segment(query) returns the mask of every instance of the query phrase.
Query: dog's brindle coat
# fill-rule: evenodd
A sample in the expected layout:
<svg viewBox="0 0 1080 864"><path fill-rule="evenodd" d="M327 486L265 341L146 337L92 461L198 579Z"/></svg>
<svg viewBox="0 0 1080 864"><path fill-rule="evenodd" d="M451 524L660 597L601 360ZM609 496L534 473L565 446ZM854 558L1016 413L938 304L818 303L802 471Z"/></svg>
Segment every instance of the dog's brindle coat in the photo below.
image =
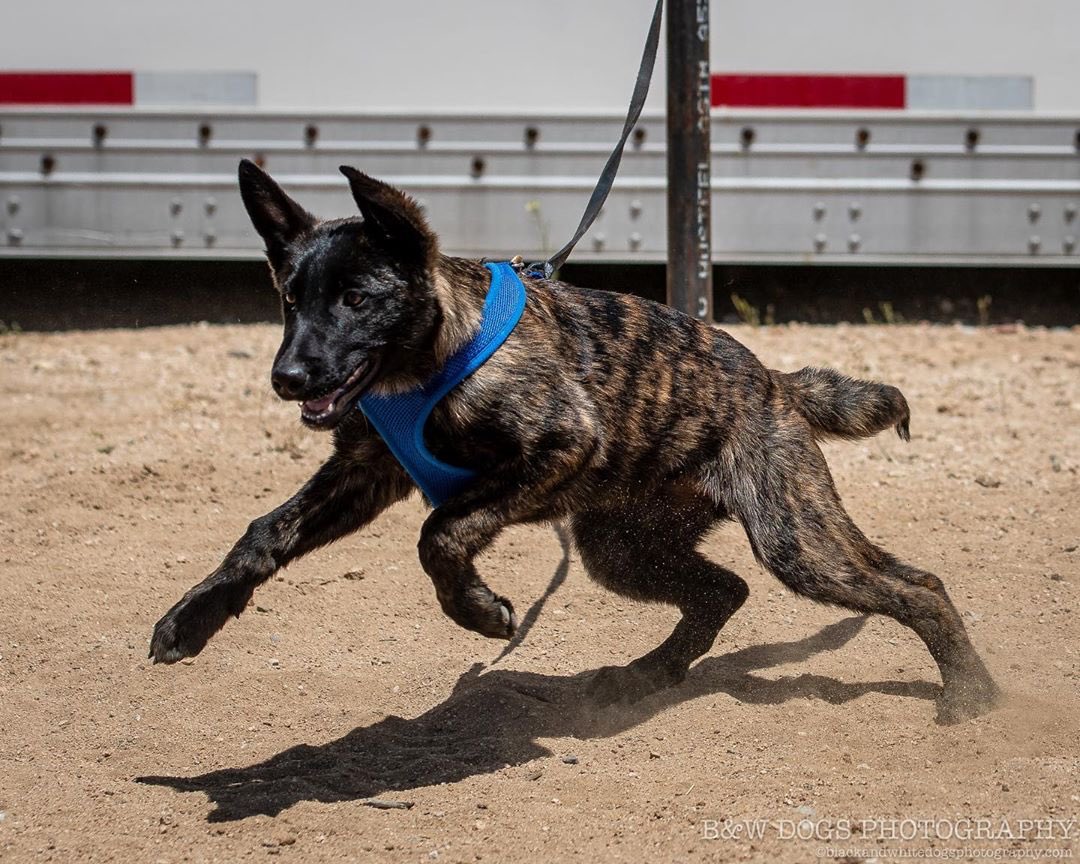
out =
<svg viewBox="0 0 1080 864"><path fill-rule="evenodd" d="M419 542L419 558L448 617L488 637L509 638L517 625L511 603L488 589L473 561L507 525L568 517L584 563L593 579L627 597L676 605L683 617L663 644L625 667L601 669L592 686L598 702L639 697L682 680L692 662L710 649L719 630L748 597L743 579L704 557L696 548L703 535L720 520L738 519L761 563L791 589L816 601L890 616L915 630L939 665L944 684L939 718L949 722L987 710L998 693L939 578L901 562L869 541L846 514L815 438L861 438L892 426L906 440L909 414L904 396L892 386L856 381L829 370L771 371L731 337L661 304L524 276L528 298L521 322L493 357L438 404L425 430L429 448L440 460L477 470L477 483L427 516ZM343 167L363 218L319 222L296 203L264 172L246 160L239 169L243 201L265 243L275 283L282 294L285 330L271 380L281 398L302 401L301 417L309 426L334 427L334 454L292 499L253 523L214 573L187 593L155 626L150 652L155 661L172 662L197 654L231 614L239 616L257 587L293 559L359 529L416 487L354 404L362 391L398 392L423 382L477 330L490 273L478 262L442 256L418 206L401 191Z"/></svg>

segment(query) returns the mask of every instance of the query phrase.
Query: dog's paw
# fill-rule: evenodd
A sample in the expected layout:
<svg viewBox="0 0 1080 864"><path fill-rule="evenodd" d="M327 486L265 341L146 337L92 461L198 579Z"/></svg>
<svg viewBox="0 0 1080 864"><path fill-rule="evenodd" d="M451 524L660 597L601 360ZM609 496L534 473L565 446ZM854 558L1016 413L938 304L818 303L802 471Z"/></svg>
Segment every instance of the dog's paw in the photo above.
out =
<svg viewBox="0 0 1080 864"><path fill-rule="evenodd" d="M155 663L172 664L198 653L199 648L194 647L193 640L185 639L180 632L180 626L170 612L157 622L152 633L148 658Z"/></svg>
<svg viewBox="0 0 1080 864"><path fill-rule="evenodd" d="M513 606L509 600L493 593L485 586L480 585L471 588L455 598L455 602L446 610L452 619L461 626L490 638L504 639L508 640L513 637L519 624Z"/></svg>
<svg viewBox="0 0 1080 864"><path fill-rule="evenodd" d="M159 620L155 626L150 643L149 657L155 663L174 663L182 659L195 656L204 648L211 636L219 630L230 614L239 614L246 602L239 603L239 609L219 588L207 588L198 586L190 591Z"/></svg>
<svg viewBox="0 0 1080 864"><path fill-rule="evenodd" d="M939 725L953 725L982 715L994 709L1003 700L1002 692L987 673L964 678L959 677L947 683L939 700L936 721Z"/></svg>
<svg viewBox="0 0 1080 864"><path fill-rule="evenodd" d="M492 594L490 600L481 607L476 607L478 625L474 629L486 637L510 640L518 628L517 617L510 601L506 598Z"/></svg>

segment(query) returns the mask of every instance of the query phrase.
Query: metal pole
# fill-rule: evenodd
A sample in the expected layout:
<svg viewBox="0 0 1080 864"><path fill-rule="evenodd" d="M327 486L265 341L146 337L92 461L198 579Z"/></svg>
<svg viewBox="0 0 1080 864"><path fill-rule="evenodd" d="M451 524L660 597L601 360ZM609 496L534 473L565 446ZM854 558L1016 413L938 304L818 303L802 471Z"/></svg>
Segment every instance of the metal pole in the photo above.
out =
<svg viewBox="0 0 1080 864"><path fill-rule="evenodd" d="M670 305L700 320L712 321L710 110L709 0L667 0L666 50L667 54L667 164L668 190L667 217L667 300Z"/></svg>

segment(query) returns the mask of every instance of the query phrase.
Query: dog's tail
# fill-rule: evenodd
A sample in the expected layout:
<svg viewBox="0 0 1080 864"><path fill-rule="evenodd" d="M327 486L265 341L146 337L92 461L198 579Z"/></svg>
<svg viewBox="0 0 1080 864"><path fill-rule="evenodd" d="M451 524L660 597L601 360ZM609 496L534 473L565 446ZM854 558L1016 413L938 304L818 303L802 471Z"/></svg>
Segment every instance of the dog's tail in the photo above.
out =
<svg viewBox="0 0 1080 864"><path fill-rule="evenodd" d="M793 399L794 405L815 430L815 438L834 437L853 439L868 437L891 426L904 441L910 440L909 425L910 413L908 404L902 393L893 386L850 378L830 369L807 367L794 373L779 373Z"/></svg>

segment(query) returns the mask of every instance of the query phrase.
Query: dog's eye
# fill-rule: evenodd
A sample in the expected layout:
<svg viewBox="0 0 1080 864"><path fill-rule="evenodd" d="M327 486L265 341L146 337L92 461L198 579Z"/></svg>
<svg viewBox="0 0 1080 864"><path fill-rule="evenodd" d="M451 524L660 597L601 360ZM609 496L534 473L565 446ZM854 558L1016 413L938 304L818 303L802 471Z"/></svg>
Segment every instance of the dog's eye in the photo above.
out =
<svg viewBox="0 0 1080 864"><path fill-rule="evenodd" d="M292 306L296 304L296 298L294 294L290 293L285 293L283 297L285 304L289 306Z"/></svg>
<svg viewBox="0 0 1080 864"><path fill-rule="evenodd" d="M349 289L342 295L342 304L348 307L355 307L359 305L363 302L364 296L360 291L353 289Z"/></svg>

